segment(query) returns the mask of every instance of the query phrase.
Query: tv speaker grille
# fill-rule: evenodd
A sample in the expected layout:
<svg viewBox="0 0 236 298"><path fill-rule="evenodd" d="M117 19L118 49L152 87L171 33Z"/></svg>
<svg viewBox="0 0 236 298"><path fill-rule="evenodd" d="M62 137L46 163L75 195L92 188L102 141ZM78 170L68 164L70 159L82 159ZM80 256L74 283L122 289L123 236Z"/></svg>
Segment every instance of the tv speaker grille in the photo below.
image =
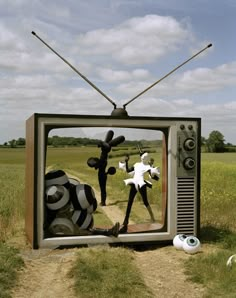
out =
<svg viewBox="0 0 236 298"><path fill-rule="evenodd" d="M195 177L178 177L177 180L177 234L195 235Z"/></svg>

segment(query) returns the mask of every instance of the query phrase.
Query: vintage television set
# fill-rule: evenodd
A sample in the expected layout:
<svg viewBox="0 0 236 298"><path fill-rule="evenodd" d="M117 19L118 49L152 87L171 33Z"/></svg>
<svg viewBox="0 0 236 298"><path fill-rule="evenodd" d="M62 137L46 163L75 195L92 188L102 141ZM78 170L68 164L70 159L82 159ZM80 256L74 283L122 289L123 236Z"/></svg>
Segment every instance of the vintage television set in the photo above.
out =
<svg viewBox="0 0 236 298"><path fill-rule="evenodd" d="M121 108L117 108L116 104L103 92L54 50L34 32L31 33L42 42L115 107L110 115L48 114L33 114L26 122L26 214L25 218L26 234L33 248L68 246L109 243L118 244L133 244L154 243L162 241L172 241L176 234L182 234L199 236L200 226L200 165L201 143L201 119L184 117L161 117L129 116L126 110L126 106L189 61L211 46L210 44L130 100ZM152 223L140 220L128 226L127 232L121 233L117 237L98 234L62 234L50 235L45 230L45 223L47 212L45 205L45 175L48 170L48 141L51 133L61 129L66 130L73 129L88 132L100 130L104 133L111 130L123 135L128 140L127 136L141 136L136 140L150 139L150 135L155 140L159 140L156 144L159 154L160 175L158 196L158 214L155 214L156 222ZM82 168L78 169L78 176L83 172L83 167L88 167L85 159ZM121 199L127 202L128 198L128 189ZM78 147L78 159L83 157Z"/></svg>
<svg viewBox="0 0 236 298"><path fill-rule="evenodd" d="M201 122L199 118L136 117L130 116L125 117L107 116L79 115L44 114L33 114L26 123L26 233L33 248L102 243L139 243L165 241L171 241L176 234L199 235L200 221L200 166ZM47 142L48 136L51 130L56 130L62 128L80 128L84 129L89 128L95 129L99 128L112 129L121 129L125 132L126 130L143 131L148 134L153 133L162 134L162 142L161 151L162 161L160 165L161 171L161 197L162 215L158 220L158 224L151 224L146 228L138 229L139 225L143 227L142 223L137 223L137 230L132 231L122 234L117 237L111 237L100 235L89 235L81 236L73 235L65 236L47 237L44 230L45 210L45 181L47 150ZM88 166L84 160L84 167Z"/></svg>

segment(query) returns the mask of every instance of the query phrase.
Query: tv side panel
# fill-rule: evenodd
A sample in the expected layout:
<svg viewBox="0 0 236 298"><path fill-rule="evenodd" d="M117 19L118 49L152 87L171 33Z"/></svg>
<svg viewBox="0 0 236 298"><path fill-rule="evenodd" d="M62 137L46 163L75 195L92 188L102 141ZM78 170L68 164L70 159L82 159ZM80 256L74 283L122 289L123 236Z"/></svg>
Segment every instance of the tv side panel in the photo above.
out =
<svg viewBox="0 0 236 298"><path fill-rule="evenodd" d="M37 189L36 180L37 175L36 160L36 152L37 148L36 131L37 124L35 115L32 115L26 122L26 167L25 180L26 178L25 185L25 204L26 202L25 210L26 214L25 215L25 225L26 235L32 247L35 248L37 247L37 244L35 243L36 235L37 216L36 211L37 207L36 196Z"/></svg>
<svg viewBox="0 0 236 298"><path fill-rule="evenodd" d="M201 122L199 120L194 122L189 121L184 126L181 122L177 127L177 165L176 169L177 169L176 197L177 201L176 212L177 219L176 234L199 235L200 225L200 159L201 145L200 141L201 133Z"/></svg>
<svg viewBox="0 0 236 298"><path fill-rule="evenodd" d="M163 221L162 223L164 228L167 228L167 203L168 205L167 199L168 187L168 183L167 162L167 143L168 135L166 132L163 136L162 145L162 152L163 150L162 159L162 217Z"/></svg>

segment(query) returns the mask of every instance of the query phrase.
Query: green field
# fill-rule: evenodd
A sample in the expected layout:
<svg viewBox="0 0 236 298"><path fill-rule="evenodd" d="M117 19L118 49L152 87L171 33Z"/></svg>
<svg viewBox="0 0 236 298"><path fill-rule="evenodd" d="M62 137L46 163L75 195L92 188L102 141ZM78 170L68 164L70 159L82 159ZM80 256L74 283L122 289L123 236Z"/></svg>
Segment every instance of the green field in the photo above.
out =
<svg viewBox="0 0 236 298"><path fill-rule="evenodd" d="M196 282L200 282L213 293L219 292L225 297L235 297L229 294L236 290L235 286L236 272L235 268L230 271L226 268L225 263L228 257L236 252L236 153L203 153L201 163L201 241L204 243L212 243L220 250L208 256L201 254L191 259L190 263L186 264L187 272L190 278ZM25 149L10 149L0 148L0 185L1 189L0 196L0 243L9 243L10 239L20 234L24 234L24 218L25 202L24 198L25 186ZM49 148L47 158L47 167L51 167L65 170L72 175L78 176L81 181L91 184L95 189L99 190L97 178L95 170L87 166L86 161L90 156L99 157L100 152L97 147L83 147L79 148ZM109 199L124 211L126 205L128 192L124 185L123 180L128 177L124 172L118 171L115 176L109 176L107 191ZM139 197L134 211L132 208L132 220L138 221L145 211ZM161 208L160 194L156 197L152 197L152 193L150 193L150 203L157 205L156 215L161 216L158 212ZM116 166L122 157L114 155L109 161L109 166ZM150 155L154 155L156 165L161 165L161 155L158 151ZM99 218L99 212L95 220L100 224L104 223L108 224L109 220L104 217ZM155 184L155 193L161 194L161 182ZM130 161L132 163L138 160L138 156L132 155ZM128 152L119 152L119 156ZM210 274L215 270L218 274ZM216 293L215 295L207 297L216 297Z"/></svg>
<svg viewBox="0 0 236 298"><path fill-rule="evenodd" d="M201 165L201 223L202 227L209 226L213 226L217 228L226 228L232 231L236 232L236 222L235 218L236 206L236 153L222 153L218 154L210 153L203 153ZM25 167L25 151L23 148L19 149L4 149L0 148L0 171L1 177L0 184L1 188L0 199L0 222L1 226L0 233L0 239L4 240L7 237L17 232L20 226L19 221L24 219L24 199ZM100 151L95 147L83 147L81 148L49 148L47 156L47 166L59 169L63 169L74 175L78 176L80 180L91 185L96 189L99 190L97 175L96 170L87 166L86 161L90 156L99 157ZM128 192L126 187L124 187L123 179L127 178L127 174L118 169L116 175L108 177L107 191L109 199L113 202L117 202L120 208L125 208ZM161 195L161 182L153 183L154 191L149 193L149 201L157 205L158 210L161 206L160 193ZM156 165L161 165L161 155L158 151L150 155L154 157ZM109 166L117 166L122 157L114 157L109 160ZM139 159L135 155L130 158L131 164ZM160 194L156 197L153 197L153 193ZM138 202L142 203L138 197Z"/></svg>

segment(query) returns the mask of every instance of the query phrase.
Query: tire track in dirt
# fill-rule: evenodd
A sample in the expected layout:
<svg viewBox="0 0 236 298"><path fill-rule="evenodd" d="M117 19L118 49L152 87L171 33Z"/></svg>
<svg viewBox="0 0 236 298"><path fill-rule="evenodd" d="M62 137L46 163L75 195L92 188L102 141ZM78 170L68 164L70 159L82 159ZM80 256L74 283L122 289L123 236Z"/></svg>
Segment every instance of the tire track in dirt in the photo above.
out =
<svg viewBox="0 0 236 298"><path fill-rule="evenodd" d="M186 254L182 251L176 251L175 247L169 246L159 247L152 250L148 250L140 252L135 251L135 262L141 273L147 286L150 288L153 293L154 297L173 298L191 297L192 298L200 298L204 296L204 288L190 281L188 281L184 272L183 262L189 258L194 256Z"/></svg>
<svg viewBox="0 0 236 298"><path fill-rule="evenodd" d="M12 298L26 298L30 297L35 298L52 298L56 297L75 298L73 287L73 280L69 278L68 273L73 265L76 257L75 254L76 250L74 249L57 250L45 249L40 249L38 250L26 250L21 253L25 263L25 267L21 273L19 279L19 283L12 293Z"/></svg>

